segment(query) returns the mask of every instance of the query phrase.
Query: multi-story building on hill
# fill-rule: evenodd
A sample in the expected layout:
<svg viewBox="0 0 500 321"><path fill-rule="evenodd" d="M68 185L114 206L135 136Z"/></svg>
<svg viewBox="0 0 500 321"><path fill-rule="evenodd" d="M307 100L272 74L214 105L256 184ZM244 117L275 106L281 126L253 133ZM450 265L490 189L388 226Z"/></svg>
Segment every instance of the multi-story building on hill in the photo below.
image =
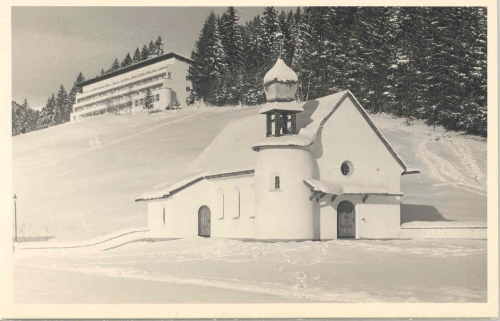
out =
<svg viewBox="0 0 500 321"><path fill-rule="evenodd" d="M147 88L151 89L153 96L153 109L162 110L173 108L176 101L182 106L186 106L186 99L192 89L192 85L188 75L188 68L192 64L191 60L174 53L168 53L163 55L140 62L83 82L78 85L82 88L82 93L77 94L71 117L72 122L78 121L84 118L110 113L131 112L142 111L144 107L144 99Z"/></svg>

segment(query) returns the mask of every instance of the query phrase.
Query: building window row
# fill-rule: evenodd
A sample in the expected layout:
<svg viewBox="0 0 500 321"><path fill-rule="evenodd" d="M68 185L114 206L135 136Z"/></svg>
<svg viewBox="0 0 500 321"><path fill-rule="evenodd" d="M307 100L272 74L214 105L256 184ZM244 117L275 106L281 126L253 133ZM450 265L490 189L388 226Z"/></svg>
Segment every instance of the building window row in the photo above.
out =
<svg viewBox="0 0 500 321"><path fill-rule="evenodd" d="M105 85L98 87L95 88L86 92L87 93L91 92L104 88L126 81L139 77L143 76L143 75L151 73L168 68L168 66L164 66L157 68L157 69L146 72L144 72L140 74L126 78L120 81L113 82L112 84ZM170 72L169 74L171 74ZM169 76L170 78L170 75Z"/></svg>
<svg viewBox="0 0 500 321"><path fill-rule="evenodd" d="M82 110L90 108L101 105L104 103L110 103L122 100L125 98L130 98L131 96L143 94L145 93L146 89L141 89L139 91L125 95L121 97L110 100L109 99L105 99L91 104L86 106L82 106L75 108L75 111ZM156 91L162 87L162 85L161 84L153 87L150 87L152 91Z"/></svg>
<svg viewBox="0 0 500 321"><path fill-rule="evenodd" d="M140 85L143 84L159 80L164 78L166 74L164 73L157 76L149 78L139 81L123 86L112 89L98 94L93 95L83 98L77 100L77 103L83 103L83 102L91 100L95 98L104 96L120 91L132 88ZM170 77L170 73L168 73L169 75Z"/></svg>
<svg viewBox="0 0 500 321"><path fill-rule="evenodd" d="M144 98L140 98L142 99L135 100L135 106L140 106L144 105ZM159 94L155 94L157 95L154 95L154 101L157 102L159 101Z"/></svg>

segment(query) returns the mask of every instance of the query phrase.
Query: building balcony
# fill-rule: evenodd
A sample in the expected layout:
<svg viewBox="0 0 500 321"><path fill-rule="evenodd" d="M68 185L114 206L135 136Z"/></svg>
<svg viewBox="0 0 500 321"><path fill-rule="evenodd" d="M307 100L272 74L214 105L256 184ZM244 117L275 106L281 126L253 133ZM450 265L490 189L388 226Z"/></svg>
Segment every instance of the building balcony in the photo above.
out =
<svg viewBox="0 0 500 321"><path fill-rule="evenodd" d="M81 100L93 95L103 94L110 90L112 90L124 86L126 86L150 77L154 77L163 73L167 76L169 75L168 66L165 66L149 72L144 72L138 75L132 77L128 77L122 80L123 81L118 81L108 85L99 87L82 93L77 94L76 99Z"/></svg>
<svg viewBox="0 0 500 321"><path fill-rule="evenodd" d="M94 105L100 105L109 101L109 99L117 99L114 97L120 97L140 94L139 92L149 87L159 87L163 86L164 82L164 78L159 78L152 81L148 81L142 84L138 84L112 92L96 97L84 102L79 102L74 105L74 110L77 110L79 108L90 108Z"/></svg>

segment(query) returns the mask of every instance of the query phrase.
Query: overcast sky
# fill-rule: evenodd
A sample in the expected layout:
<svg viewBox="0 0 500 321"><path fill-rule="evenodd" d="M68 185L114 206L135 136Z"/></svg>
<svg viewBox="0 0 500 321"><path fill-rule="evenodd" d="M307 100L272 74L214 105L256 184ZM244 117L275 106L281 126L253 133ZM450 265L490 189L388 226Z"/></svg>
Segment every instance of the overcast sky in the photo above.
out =
<svg viewBox="0 0 500 321"><path fill-rule="evenodd" d="M12 99L21 104L26 97L31 107L43 106L52 93L56 94L62 83L68 92L81 70L87 79L96 76L102 68L108 69L116 57L121 62L129 51L132 56L137 46L141 49L143 45L156 40L160 34L165 45L165 52L172 51L184 56L189 57L204 22L211 10L220 16L227 7L52 7L12 7L12 84L13 88ZM262 15L263 7L237 7L241 23L251 19L258 14ZM291 8L277 8L287 10Z"/></svg>

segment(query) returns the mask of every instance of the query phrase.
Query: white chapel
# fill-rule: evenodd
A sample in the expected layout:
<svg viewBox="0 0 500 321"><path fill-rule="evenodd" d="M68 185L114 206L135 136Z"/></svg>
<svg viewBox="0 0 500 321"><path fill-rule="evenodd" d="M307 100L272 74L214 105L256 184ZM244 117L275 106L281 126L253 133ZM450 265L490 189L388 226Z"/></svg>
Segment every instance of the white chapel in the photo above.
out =
<svg viewBox="0 0 500 321"><path fill-rule="evenodd" d="M185 174L167 188L150 191L135 200L147 202L148 227L166 238L209 237L272 241L352 239L387 239L400 237L400 220L401 176L420 172L408 168L374 124L351 92L344 91L300 104L295 101L298 78L294 71L279 58L273 68L265 75L264 84L267 100L257 115L228 124L187 170Z"/></svg>

